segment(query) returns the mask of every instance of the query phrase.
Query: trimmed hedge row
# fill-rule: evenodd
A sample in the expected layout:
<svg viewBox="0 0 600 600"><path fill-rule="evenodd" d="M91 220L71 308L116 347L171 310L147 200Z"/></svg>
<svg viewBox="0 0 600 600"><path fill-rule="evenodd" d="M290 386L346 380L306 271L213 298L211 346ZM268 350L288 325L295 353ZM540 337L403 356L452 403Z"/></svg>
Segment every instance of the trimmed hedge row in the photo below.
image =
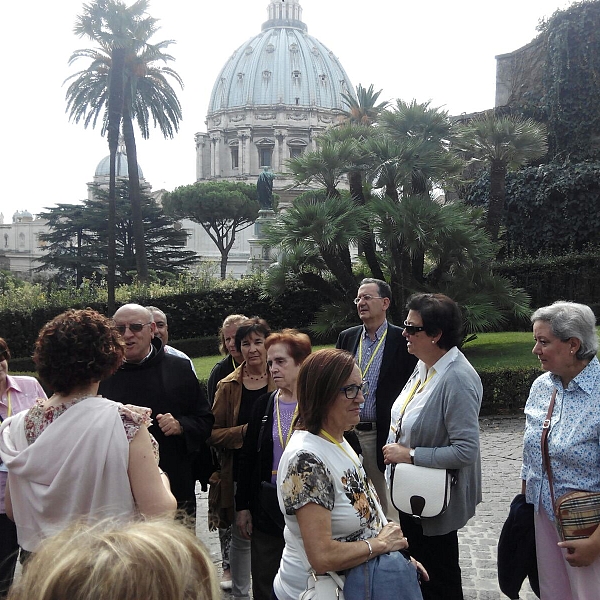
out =
<svg viewBox="0 0 600 600"><path fill-rule="evenodd" d="M273 330L289 327L305 329L313 322L322 300L319 294L307 289L291 288L276 298L265 295L259 284L251 282L245 285L218 288L204 292L186 293L155 298L151 297L132 297L129 301L145 305L156 305L168 315L171 341L181 340L190 351L180 348L185 352L197 356L216 353L217 347L215 341L218 330L223 320L228 314L241 313L250 317L258 315L266 319ZM69 307L48 307L31 310L21 310L17 308L0 312L0 336L6 339L14 357L31 357L35 340L41 327L48 321L68 308L84 308L75 304ZM89 302L84 304L107 315L107 304Z"/></svg>

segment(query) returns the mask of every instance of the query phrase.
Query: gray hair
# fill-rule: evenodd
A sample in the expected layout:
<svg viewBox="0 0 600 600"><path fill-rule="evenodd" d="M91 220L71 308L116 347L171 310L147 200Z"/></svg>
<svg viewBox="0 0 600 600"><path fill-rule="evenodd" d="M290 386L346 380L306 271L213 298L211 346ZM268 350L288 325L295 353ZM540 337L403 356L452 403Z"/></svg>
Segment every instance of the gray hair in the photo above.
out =
<svg viewBox="0 0 600 600"><path fill-rule="evenodd" d="M152 321L155 321L154 317L154 313L156 312L162 314L166 325L167 323L168 325L168 321L166 313L159 308L158 307L149 305L144 307L145 308L149 311L152 317Z"/></svg>
<svg viewBox="0 0 600 600"><path fill-rule="evenodd" d="M531 322L542 321L550 323L553 335L562 341L566 341L571 338L577 338L580 342L580 347L576 354L576 358L580 360L591 360L598 352L598 336L596 330L596 318L591 308L586 305L565 301L556 301L551 305L539 308L531 315Z"/></svg>

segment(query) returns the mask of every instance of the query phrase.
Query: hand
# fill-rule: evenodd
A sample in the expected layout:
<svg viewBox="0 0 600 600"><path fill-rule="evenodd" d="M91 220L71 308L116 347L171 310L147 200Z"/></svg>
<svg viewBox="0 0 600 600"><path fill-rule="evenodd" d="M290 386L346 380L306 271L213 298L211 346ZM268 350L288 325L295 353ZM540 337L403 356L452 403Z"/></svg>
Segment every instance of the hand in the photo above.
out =
<svg viewBox="0 0 600 600"><path fill-rule="evenodd" d="M385 552L388 552L406 549L409 546L407 538L403 536L402 530L399 524L389 521L375 538L385 543L386 548Z"/></svg>
<svg viewBox="0 0 600 600"><path fill-rule="evenodd" d="M180 435L183 433L183 429L179 421L173 417L171 413L167 413L165 414L158 414L156 417L157 423L163 433L167 436L176 435Z"/></svg>
<svg viewBox="0 0 600 600"><path fill-rule="evenodd" d="M385 464L411 463L410 450L411 449L396 443L391 443L383 446L382 450Z"/></svg>
<svg viewBox="0 0 600 600"><path fill-rule="evenodd" d="M429 581L429 576L426 570L422 564L413 557L411 555L410 559L412 563L420 574L423 581Z"/></svg>
<svg viewBox="0 0 600 600"><path fill-rule="evenodd" d="M251 514L249 510L241 510L236 513L236 525L242 537L247 540L251 539L252 531L252 519Z"/></svg>
<svg viewBox="0 0 600 600"><path fill-rule="evenodd" d="M600 549L595 541L590 538L587 539L583 539L560 542L559 541L558 546L567 550L565 555L565 559L571 567L583 567L591 565L596 560L600 554Z"/></svg>

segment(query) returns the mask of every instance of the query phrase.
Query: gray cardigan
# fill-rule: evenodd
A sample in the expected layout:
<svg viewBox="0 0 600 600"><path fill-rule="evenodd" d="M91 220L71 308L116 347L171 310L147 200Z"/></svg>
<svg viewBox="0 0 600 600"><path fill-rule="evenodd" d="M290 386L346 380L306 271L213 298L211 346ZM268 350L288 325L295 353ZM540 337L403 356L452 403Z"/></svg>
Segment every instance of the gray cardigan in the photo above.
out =
<svg viewBox="0 0 600 600"><path fill-rule="evenodd" d="M458 469L458 480L452 489L450 502L446 511L440 516L422 519L424 535L443 535L462 528L475 513L475 506L482 501L481 480L481 470L478 417L482 399L483 388L479 375L460 351L457 358L451 363L434 389L411 429L411 445L415 450L414 465L436 468Z"/></svg>

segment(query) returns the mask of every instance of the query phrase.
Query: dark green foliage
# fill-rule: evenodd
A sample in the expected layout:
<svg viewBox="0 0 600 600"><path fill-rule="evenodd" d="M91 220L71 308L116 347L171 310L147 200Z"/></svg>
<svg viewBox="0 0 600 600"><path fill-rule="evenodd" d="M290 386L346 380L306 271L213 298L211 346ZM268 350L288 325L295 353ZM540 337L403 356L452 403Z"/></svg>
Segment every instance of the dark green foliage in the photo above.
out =
<svg viewBox="0 0 600 600"><path fill-rule="evenodd" d="M73 278L79 286L84 278L99 281L107 261L107 215L108 207L106 191L96 186L93 199L85 200L82 205L61 204L40 215L48 220L52 232L40 235L40 240L49 244L49 252L39 260L44 264L39 270L58 271L58 281L64 281ZM173 227L174 221L165 215L155 201L146 193L142 192L141 196L146 250L149 268L160 281L171 275L184 272L197 261L196 253L184 249L187 233L182 230L177 230ZM116 233L117 257L116 274L118 283L131 283L136 268L132 217L128 183L125 179L118 182Z"/></svg>
<svg viewBox="0 0 600 600"><path fill-rule="evenodd" d="M157 305L168 314L170 336L176 346L176 340L195 338L209 338L213 341L203 341L194 346L204 354L216 354L218 345L216 335L223 320L228 314L241 313L250 316L258 315L266 319L273 330L286 327L307 328L313 321L322 301L321 297L310 290L291 285L277 300L264 294L259 284L241 282L235 286L225 286L202 292L156 297L131 295L128 301L146 305ZM69 308L81 308L89 306L107 315L107 305L87 302L81 303L71 302L69 306L50 306L46 308L30 310L17 308L0 312L0 330L15 357L31 356L34 343L40 328L49 320ZM195 349L190 351L192 356L196 354Z"/></svg>
<svg viewBox="0 0 600 600"><path fill-rule="evenodd" d="M557 300L568 300L583 303L591 306L600 318L600 311L596 309L600 303L600 249L578 253L574 252L559 256L548 255L537 258L529 258L517 259L495 265L494 270L497 274L503 275L519 286L525 289L531 297L531 304L535 308L549 304Z"/></svg>
<svg viewBox="0 0 600 600"><path fill-rule="evenodd" d="M501 368L478 371L483 385L483 397L480 415L487 415L507 413L508 414L522 411L529 394L530 388L533 382L542 372L537 368Z"/></svg>
<svg viewBox="0 0 600 600"><path fill-rule="evenodd" d="M599 242L600 220L599 200L600 196L600 162L552 163L527 168L506 175L506 217L504 238L507 257L532 256L567 253L573 250L580 251ZM480 206L487 202L489 181L489 173L485 171L471 187L466 200L468 204Z"/></svg>
<svg viewBox="0 0 600 600"><path fill-rule="evenodd" d="M220 251L221 255L221 278L225 280L228 254L233 246L237 233L251 225L258 217L259 206L256 186L239 182L217 181L202 183L197 183L176 188L173 192L165 194L163 198L163 206L166 213L178 218L187 218L201 225Z"/></svg>
<svg viewBox="0 0 600 600"><path fill-rule="evenodd" d="M567 9L556 12L543 27L547 40L547 55L544 78L545 95L541 102L543 109L547 115L550 155L574 161L600 158L600 143L597 135L600 130L600 80L598 76L600 69L600 2L576 2Z"/></svg>

